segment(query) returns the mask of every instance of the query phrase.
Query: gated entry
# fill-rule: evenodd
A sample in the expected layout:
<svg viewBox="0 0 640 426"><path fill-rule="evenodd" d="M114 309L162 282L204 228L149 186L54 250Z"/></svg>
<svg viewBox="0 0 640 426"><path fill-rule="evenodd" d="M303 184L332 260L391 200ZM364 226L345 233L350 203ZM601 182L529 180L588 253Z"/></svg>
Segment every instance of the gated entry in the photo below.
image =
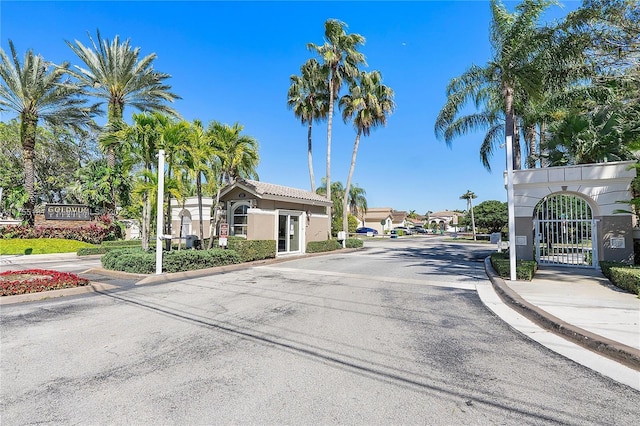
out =
<svg viewBox="0 0 640 426"><path fill-rule="evenodd" d="M561 194L551 194L540 201L537 206L534 215L536 258L539 264L556 265L566 265L582 267L597 267L597 228L590 205L582 198L573 195Z"/></svg>

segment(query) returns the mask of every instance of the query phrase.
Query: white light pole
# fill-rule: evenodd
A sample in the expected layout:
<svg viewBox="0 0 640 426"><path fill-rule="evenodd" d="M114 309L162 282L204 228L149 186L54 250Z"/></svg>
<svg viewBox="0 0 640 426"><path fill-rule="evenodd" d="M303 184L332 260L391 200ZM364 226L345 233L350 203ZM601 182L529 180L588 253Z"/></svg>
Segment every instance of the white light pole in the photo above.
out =
<svg viewBox="0 0 640 426"><path fill-rule="evenodd" d="M510 281L516 281L516 268L515 219L514 192L513 183L513 155L512 136L506 136L507 162L507 188L508 210L509 245L510 271Z"/></svg>
<svg viewBox="0 0 640 426"><path fill-rule="evenodd" d="M158 176L157 205L157 209L156 252L156 274L162 274L162 269L163 231L163 208L164 186L164 164L165 150L159 150L158 155Z"/></svg>

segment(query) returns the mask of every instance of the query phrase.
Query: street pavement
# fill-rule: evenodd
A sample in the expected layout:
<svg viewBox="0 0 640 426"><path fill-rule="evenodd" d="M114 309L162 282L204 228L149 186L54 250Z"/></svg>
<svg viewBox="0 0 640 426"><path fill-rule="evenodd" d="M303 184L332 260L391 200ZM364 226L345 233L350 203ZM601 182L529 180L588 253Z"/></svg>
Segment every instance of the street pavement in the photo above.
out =
<svg viewBox="0 0 640 426"><path fill-rule="evenodd" d="M100 297L64 298L3 306L3 398L6 424L45 421L56 423L79 422L182 423L257 423L376 424L457 424L500 423L631 424L640 414L637 410L638 370L578 345L541 328L513 309L529 303L529 309L545 311L550 322L577 328L636 350L638 298L616 290L588 271L542 269L534 281L511 283L492 276L482 261L489 250L432 242L425 247L420 239L394 241L371 241L365 250L286 259L230 268L146 277L111 275L97 269L86 271L96 283L109 281L113 287L98 291ZM512 328L556 352L628 387L629 391L602 380L507 333L486 314L485 305ZM15 362L41 362L37 356L43 349L57 354L34 372ZM96 398L108 402L109 408L89 416ZM60 402L75 400L76 409L59 407ZM40 415L26 412L34 405L46 411ZM626 302L608 301L606 294L621 296ZM73 350L86 346L87 357ZM33 259L12 259L12 265ZM404 392L390 392L388 384Z"/></svg>

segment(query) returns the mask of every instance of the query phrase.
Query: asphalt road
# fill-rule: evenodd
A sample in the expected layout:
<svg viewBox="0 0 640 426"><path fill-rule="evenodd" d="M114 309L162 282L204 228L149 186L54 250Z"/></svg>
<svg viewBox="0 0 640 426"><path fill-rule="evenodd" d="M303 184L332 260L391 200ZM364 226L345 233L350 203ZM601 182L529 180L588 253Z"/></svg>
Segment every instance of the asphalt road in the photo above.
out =
<svg viewBox="0 0 640 426"><path fill-rule="evenodd" d="M0 387L2 425L49 424L541 424L635 424L640 417L639 393L562 357L515 332L482 305L474 286L487 280L481 261L490 250L487 246L444 243L427 237L369 242L364 250L297 260L177 282L133 287L116 292L1 307Z"/></svg>

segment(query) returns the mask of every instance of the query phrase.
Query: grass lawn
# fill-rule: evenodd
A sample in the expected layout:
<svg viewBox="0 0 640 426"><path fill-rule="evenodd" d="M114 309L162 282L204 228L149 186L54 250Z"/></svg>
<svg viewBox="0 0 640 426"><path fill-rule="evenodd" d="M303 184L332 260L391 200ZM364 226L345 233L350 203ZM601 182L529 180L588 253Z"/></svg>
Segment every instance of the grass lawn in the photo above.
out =
<svg viewBox="0 0 640 426"><path fill-rule="evenodd" d="M48 238L32 239L15 239L0 239L0 255L20 255L39 254L62 253L77 252L78 248L95 247L95 245L74 240Z"/></svg>

